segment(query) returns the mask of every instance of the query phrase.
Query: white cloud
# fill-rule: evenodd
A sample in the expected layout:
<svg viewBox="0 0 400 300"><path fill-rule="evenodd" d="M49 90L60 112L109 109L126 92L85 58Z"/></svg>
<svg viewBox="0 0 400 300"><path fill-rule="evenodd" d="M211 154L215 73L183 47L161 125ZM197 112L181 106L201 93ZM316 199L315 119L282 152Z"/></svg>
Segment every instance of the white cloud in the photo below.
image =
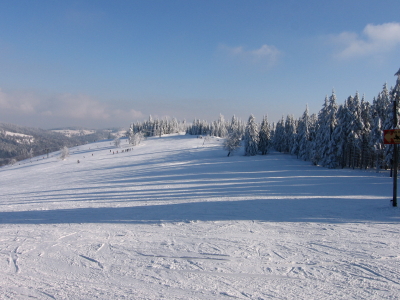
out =
<svg viewBox="0 0 400 300"><path fill-rule="evenodd" d="M134 119L140 118L142 118L145 116L139 111L133 110L133 109L126 111L118 109L111 111L111 116L113 119L117 119L130 120L131 123Z"/></svg>
<svg viewBox="0 0 400 300"><path fill-rule="evenodd" d="M394 50L398 46L400 45L400 23L387 23L379 25L368 24L364 29L361 35L353 32L344 32L336 36L332 36L332 41L339 45L341 49L336 55L336 57L342 59L360 56L368 56L376 54L386 53Z"/></svg>
<svg viewBox="0 0 400 300"><path fill-rule="evenodd" d="M18 112L23 115L30 114L35 112L35 107L39 102L33 94L28 92L20 93L22 92L7 93L0 89L0 110L4 113L11 113Z"/></svg>
<svg viewBox="0 0 400 300"><path fill-rule="evenodd" d="M227 54L229 57L239 59L239 60L253 64L261 65L269 67L277 63L281 53L276 47L272 45L268 45L264 44L258 49L252 50L248 50L243 47L244 46L232 47L227 46L222 44L217 48L221 51Z"/></svg>
<svg viewBox="0 0 400 300"><path fill-rule="evenodd" d="M143 117L142 113L133 109L125 110L117 108L112 105L98 101L87 95L81 94L71 94L67 93L52 95L42 95L38 93L30 92L5 92L0 89L0 119L6 119L10 122L19 124L25 117L31 120L37 120L37 124L48 124L49 127L56 126L58 121L63 121L63 126L67 125L71 126L74 125L103 127L112 125L117 126L126 125L138 118ZM33 123L32 126L38 126ZM9 121L11 117L13 121Z"/></svg>
<svg viewBox="0 0 400 300"><path fill-rule="evenodd" d="M108 120L110 117L110 112L107 111L107 105L94 100L90 97L86 95L61 94L56 96L54 100L58 105L54 108L53 114L66 116L73 119L83 119L104 120Z"/></svg>

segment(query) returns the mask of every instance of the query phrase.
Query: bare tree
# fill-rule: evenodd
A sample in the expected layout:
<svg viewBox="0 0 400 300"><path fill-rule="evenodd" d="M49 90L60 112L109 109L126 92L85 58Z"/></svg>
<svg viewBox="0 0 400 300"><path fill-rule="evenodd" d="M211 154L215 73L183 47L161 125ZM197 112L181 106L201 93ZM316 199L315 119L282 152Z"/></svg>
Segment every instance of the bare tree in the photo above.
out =
<svg viewBox="0 0 400 300"><path fill-rule="evenodd" d="M119 139L118 137L114 139L114 143L115 147L119 148L121 144L121 142L120 137Z"/></svg>

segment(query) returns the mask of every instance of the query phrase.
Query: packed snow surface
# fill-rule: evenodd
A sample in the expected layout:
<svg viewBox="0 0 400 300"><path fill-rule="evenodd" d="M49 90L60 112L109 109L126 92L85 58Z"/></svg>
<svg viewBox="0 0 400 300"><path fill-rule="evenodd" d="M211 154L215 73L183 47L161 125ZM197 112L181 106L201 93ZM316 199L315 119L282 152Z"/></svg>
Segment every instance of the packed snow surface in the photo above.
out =
<svg viewBox="0 0 400 300"><path fill-rule="evenodd" d="M230 157L222 149L222 139L214 138L206 141L192 136L175 135L148 139L133 148L124 139L121 148L115 148L110 140L69 149L71 156L61 161L55 153L49 157L41 157L0 168L0 299L400 299L400 210L391 207L392 181L387 172L340 169L332 170L314 166L290 156L274 152L265 156L246 157L239 153Z"/></svg>

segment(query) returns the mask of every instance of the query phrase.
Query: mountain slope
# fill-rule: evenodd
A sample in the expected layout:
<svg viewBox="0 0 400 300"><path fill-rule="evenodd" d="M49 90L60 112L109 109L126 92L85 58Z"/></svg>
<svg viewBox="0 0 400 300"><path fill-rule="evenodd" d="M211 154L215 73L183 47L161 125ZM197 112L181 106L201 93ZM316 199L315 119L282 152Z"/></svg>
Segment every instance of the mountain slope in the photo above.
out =
<svg viewBox="0 0 400 300"><path fill-rule="evenodd" d="M213 138L204 144L202 139L179 135L148 139L138 146L132 148L125 140L117 150L110 142L98 142L70 149L72 155L62 162L55 154L48 159L23 161L19 164L0 168L1 197L0 230L2 238L0 262L1 269L0 292L5 298L72 299L311 299L393 299L397 297L400 280L398 249L400 245L399 209L390 208L391 180L386 174L348 170L332 170L315 167L286 155L275 153L265 156L246 157L239 154L228 158L222 148L222 139Z"/></svg>

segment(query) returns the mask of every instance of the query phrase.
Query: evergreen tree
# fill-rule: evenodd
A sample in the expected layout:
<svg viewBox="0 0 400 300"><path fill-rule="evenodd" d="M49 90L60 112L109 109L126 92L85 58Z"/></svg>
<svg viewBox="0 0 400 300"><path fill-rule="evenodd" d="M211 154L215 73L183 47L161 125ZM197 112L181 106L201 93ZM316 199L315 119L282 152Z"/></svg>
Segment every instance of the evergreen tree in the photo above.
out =
<svg viewBox="0 0 400 300"><path fill-rule="evenodd" d="M316 137L313 143L313 155L311 158L312 162L316 165L320 163L324 158L326 150L327 144L329 141L329 135L327 131L329 99L326 95L324 104L321 110L319 111L318 116L317 126Z"/></svg>
<svg viewBox="0 0 400 300"><path fill-rule="evenodd" d="M316 114L315 113L311 115L309 119L310 120L309 125L309 151L310 161L314 164L316 163L311 159L316 156L315 151L315 143L317 131L318 126L317 125L318 118Z"/></svg>
<svg viewBox="0 0 400 300"><path fill-rule="evenodd" d="M392 153L390 145L383 145L383 130L392 128L393 120L393 107L390 101L390 94L386 83L384 83L382 91L378 94L377 98L374 97L370 115L372 120L371 130L369 138L369 146L374 150L375 167L378 173L381 166L389 166ZM384 159L386 151L387 156L387 160Z"/></svg>
<svg viewBox="0 0 400 300"><path fill-rule="evenodd" d="M381 94L384 99L386 99L386 95L390 100L387 100L390 104L387 106L384 119L383 128L384 130L395 129L394 126L394 114L397 114L398 121L399 119L399 110L394 111L393 108L392 99L390 99L391 93L390 93L386 90L384 85L384 89ZM384 165L392 167L393 161L393 145L384 145Z"/></svg>
<svg viewBox="0 0 400 300"><path fill-rule="evenodd" d="M373 123L371 112L371 107L369 102L365 101L365 97L363 95L361 102L361 118L363 126L362 127L360 139L361 147L361 151L360 168L364 168L366 169L373 166L373 155L374 149L370 145L370 139L371 131Z"/></svg>
<svg viewBox="0 0 400 300"><path fill-rule="evenodd" d="M349 167L355 168L359 167L361 156L361 147L362 141L361 136L364 126L361 115L361 106L358 91L353 99L353 97L349 97L347 105L348 105L348 110L350 114L349 131L347 138L347 143L349 159Z"/></svg>
<svg viewBox="0 0 400 300"><path fill-rule="evenodd" d="M375 165L376 170L378 173L383 162L384 147L383 140L383 133L382 129L381 120L378 114L375 114L369 140L369 146L374 149Z"/></svg>
<svg viewBox="0 0 400 300"><path fill-rule="evenodd" d="M253 115L252 114L249 118L246 128L245 133L244 139L245 147L245 155L250 156L258 155L257 154L258 152L259 134L258 126Z"/></svg>
<svg viewBox="0 0 400 300"><path fill-rule="evenodd" d="M310 121L308 106L306 106L306 109L303 114L299 121L298 128L297 140L298 150L297 156L301 159L306 161L310 160L310 135L309 131Z"/></svg>
<svg viewBox="0 0 400 300"><path fill-rule="evenodd" d="M239 122L235 115L234 114L231 120L231 122L228 128L228 134L229 134L233 132L238 132L239 128Z"/></svg>
<svg viewBox="0 0 400 300"><path fill-rule="evenodd" d="M228 132L227 128L226 124L227 125L222 114L221 113L217 122L217 136L222 137L223 137L227 136Z"/></svg>
<svg viewBox="0 0 400 300"><path fill-rule="evenodd" d="M293 115L287 115L284 128L284 132L283 151L285 153L291 153L294 144L294 140L296 135L296 126L295 121Z"/></svg>
<svg viewBox="0 0 400 300"><path fill-rule="evenodd" d="M271 137L269 124L268 123L267 116L264 116L261 126L259 134L259 143L258 147L261 152L262 156L263 155L267 154L270 146L270 141Z"/></svg>
<svg viewBox="0 0 400 300"><path fill-rule="evenodd" d="M347 141L350 129L349 130L349 125L350 121L349 118L350 114L347 107L347 103L345 100L345 104L339 106L337 114L337 125L334 131L333 138L335 142L337 148L337 152L336 154L339 165L343 168L347 165L348 158L347 151L348 147L347 146Z"/></svg>
<svg viewBox="0 0 400 300"><path fill-rule="evenodd" d="M284 119L282 115L282 119L279 121L277 123L274 130L274 134L273 143L275 150L279 151L280 152L284 152L285 146L285 136L284 123Z"/></svg>
<svg viewBox="0 0 400 300"><path fill-rule="evenodd" d="M335 128L337 125L337 116L338 106L336 103L336 96L333 90L332 94L329 98L327 109L325 116L326 118L322 123L319 130L322 130L323 140L326 141L326 144L321 145L323 149L321 153L322 159L322 165L329 168L336 168L338 165L337 154L336 156L337 150L337 144L333 136Z"/></svg>

